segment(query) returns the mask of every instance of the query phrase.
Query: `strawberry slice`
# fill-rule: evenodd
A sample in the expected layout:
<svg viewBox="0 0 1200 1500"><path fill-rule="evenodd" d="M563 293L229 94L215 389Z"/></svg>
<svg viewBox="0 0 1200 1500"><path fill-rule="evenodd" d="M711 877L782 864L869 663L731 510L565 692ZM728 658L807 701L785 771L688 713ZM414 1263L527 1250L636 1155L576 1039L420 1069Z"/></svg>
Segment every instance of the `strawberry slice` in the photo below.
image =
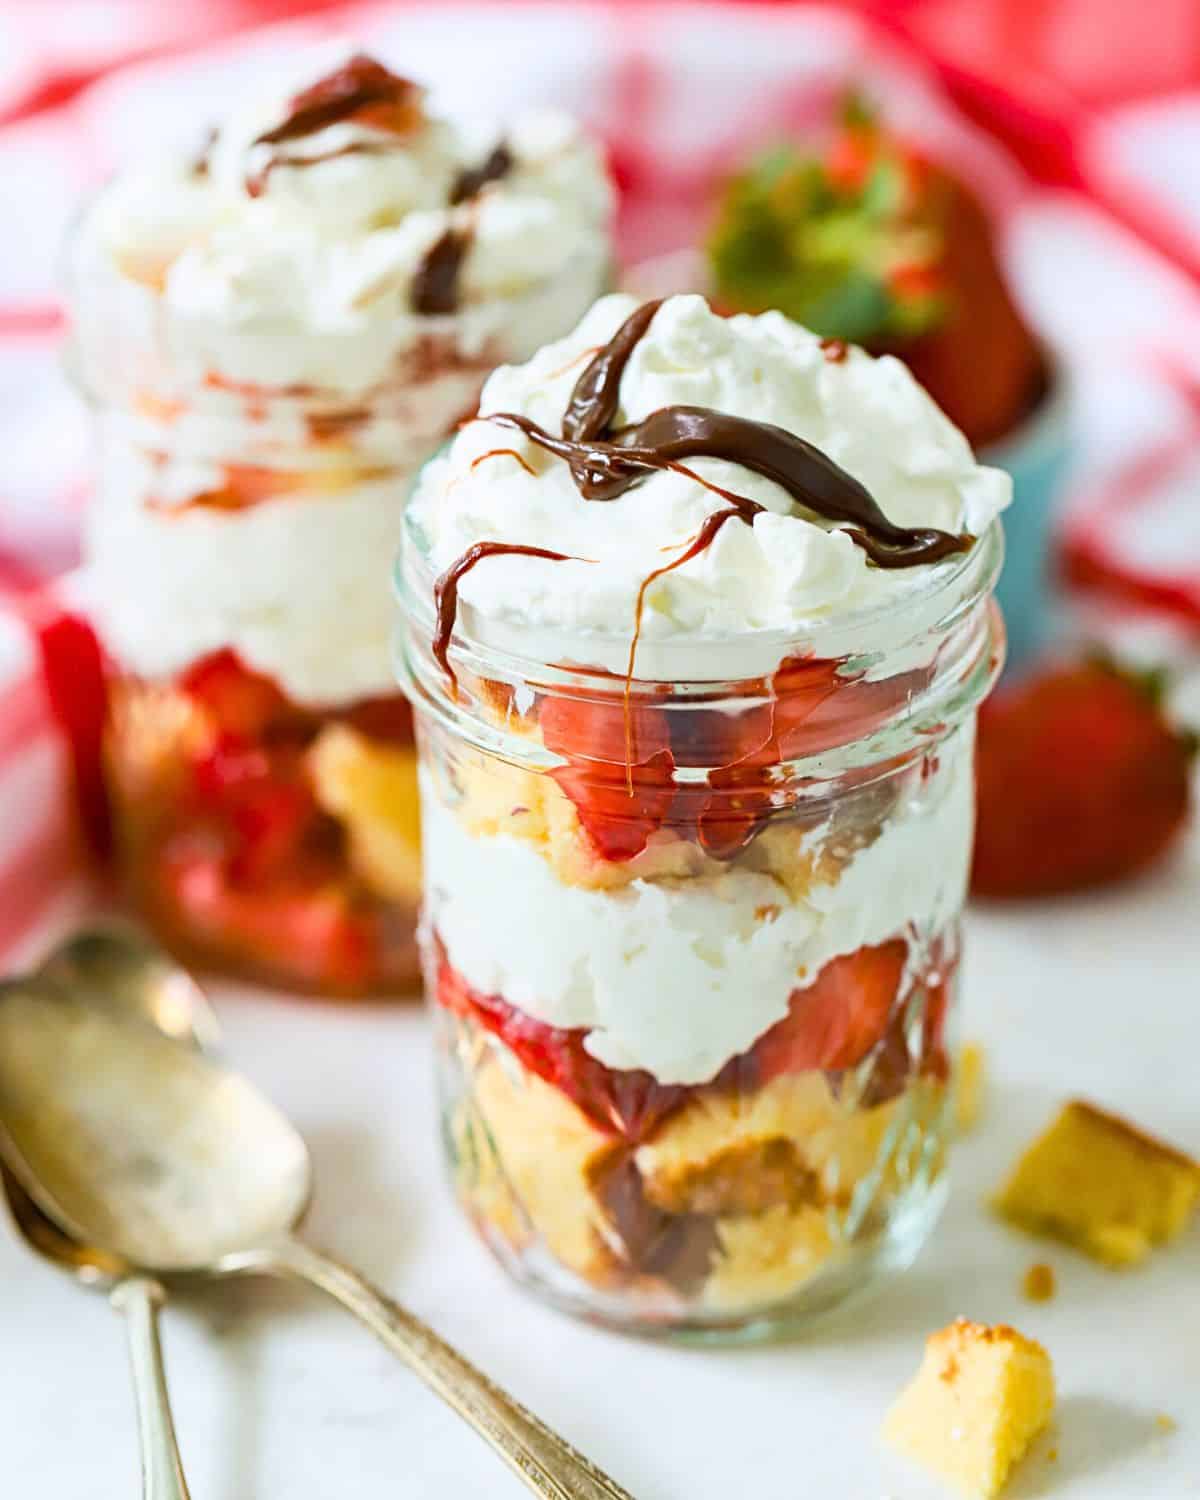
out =
<svg viewBox="0 0 1200 1500"><path fill-rule="evenodd" d="M899 992L908 950L904 940L896 939L877 947L865 947L826 963L811 986L792 992L788 1014L757 1041L753 1049L763 1084L782 1074L813 1070L836 1071L856 1066L886 1034Z"/></svg>
<svg viewBox="0 0 1200 1500"><path fill-rule="evenodd" d="M285 974L291 983L323 992L358 995L389 983L388 956L379 912L367 907L358 907L347 890L337 884L300 877L256 888L235 884L221 857L195 847L173 850L161 861L153 898L167 929L185 935L184 948L200 948L246 970L270 977Z"/></svg>
<svg viewBox="0 0 1200 1500"><path fill-rule="evenodd" d="M307 784L300 781L274 781L256 787L252 795L239 798L230 811L230 822L236 841L236 849L229 861L230 878L237 884L255 884L273 878L295 863L300 850L322 822L322 815Z"/></svg>
<svg viewBox="0 0 1200 1500"><path fill-rule="evenodd" d="M674 761L668 745L665 717L650 705L631 703L627 721L625 704L618 695L601 699L580 694L561 694L541 700L539 721L547 748L568 758L569 764L550 773L575 806L582 823L601 857L614 862L626 862L644 851L650 836L667 821L674 797Z"/></svg>
<svg viewBox="0 0 1200 1500"><path fill-rule="evenodd" d="M597 853L610 862L627 862L644 851L651 835L666 823L674 798L673 775L674 764L669 751L660 751L645 762L637 762L629 768L598 765L586 767L577 763L550 773L574 805Z"/></svg>
<svg viewBox="0 0 1200 1500"><path fill-rule="evenodd" d="M263 881L298 863L322 831L333 835L337 829L319 808L308 776L302 746L285 743L268 748L232 734L219 733L208 750L192 764L191 810L220 841L227 854L230 878L239 885ZM330 873L336 873L337 865L329 860Z"/></svg>
<svg viewBox="0 0 1200 1500"><path fill-rule="evenodd" d="M780 782L770 772L782 762L861 737L879 727L927 683L932 667L873 682L841 675L837 661L789 657L769 679L748 679L740 688L747 705L736 713L704 706L703 700L665 712L639 699L627 711L612 678L614 690L601 697L574 692L545 697L540 704L539 721L547 748L564 756L570 764L552 773L575 807L601 858L624 862L642 853L652 833L664 826L696 842L716 859L731 859L751 841L781 794ZM678 784L674 774L677 767L711 767L706 784Z"/></svg>
<svg viewBox="0 0 1200 1500"><path fill-rule="evenodd" d="M687 1094L683 1086L659 1084L647 1071L609 1069L584 1048L585 1030L556 1028L529 1017L498 996L475 991L439 950L435 986L436 1001L455 1014L471 1020L499 1038L528 1070L560 1090L602 1130L633 1140L643 1139Z"/></svg>
<svg viewBox="0 0 1200 1500"><path fill-rule="evenodd" d="M268 678L246 668L232 650L224 649L199 661L182 676L180 686L184 692L200 703L218 727L231 734L254 738L280 723L297 723L309 717L293 707L275 684Z"/></svg>

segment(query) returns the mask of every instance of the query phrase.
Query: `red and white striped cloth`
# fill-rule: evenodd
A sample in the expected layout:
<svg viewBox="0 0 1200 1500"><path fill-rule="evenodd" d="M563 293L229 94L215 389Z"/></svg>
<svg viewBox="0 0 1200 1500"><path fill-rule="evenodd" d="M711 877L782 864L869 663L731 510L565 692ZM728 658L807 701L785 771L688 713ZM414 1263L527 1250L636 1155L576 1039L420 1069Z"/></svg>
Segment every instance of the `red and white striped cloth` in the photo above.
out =
<svg viewBox="0 0 1200 1500"><path fill-rule="evenodd" d="M41 636L29 612L12 610L0 617L0 967L19 967L33 958L43 935L82 910L95 895L77 809L75 766L71 739L55 706L44 666Z"/></svg>
<svg viewBox="0 0 1200 1500"><path fill-rule="evenodd" d="M1144 13L1113 0L911 0L887 6L639 3L339 4L332 0L216 0L182 6L166 0L0 0L0 200L18 220L0 240L0 589L25 590L69 566L88 489L89 424L62 371L55 263L79 197L145 141L189 140L286 49L343 34L430 82L447 105L502 114L533 99L581 112L608 143L623 192L620 235L628 259L686 246L702 228L714 182L745 149L815 119L850 79L879 94L887 113L978 182L1001 221L1014 280L1036 327L1062 353L1076 388L1083 461L1067 527L1067 557L1079 583L1132 596L1200 629L1200 503L1200 403L1200 10L1193 0L1157 0L1150 27ZM95 706L74 643L34 624L28 593L24 610L0 610L0 962L9 961L55 904L77 898L76 851L69 812L73 766L87 777ZM49 693L38 642L52 656ZM52 602L41 601L41 626L54 619Z"/></svg>

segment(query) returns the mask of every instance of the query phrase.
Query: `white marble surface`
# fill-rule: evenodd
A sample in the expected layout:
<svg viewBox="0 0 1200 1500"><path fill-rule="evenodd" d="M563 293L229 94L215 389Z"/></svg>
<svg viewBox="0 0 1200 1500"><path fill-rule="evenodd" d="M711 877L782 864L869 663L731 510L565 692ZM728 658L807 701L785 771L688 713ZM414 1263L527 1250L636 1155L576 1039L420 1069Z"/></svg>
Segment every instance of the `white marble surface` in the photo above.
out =
<svg viewBox="0 0 1200 1500"><path fill-rule="evenodd" d="M882 1449L876 1433L887 1403L918 1364L924 1334L958 1314L1012 1322L1046 1342L1056 1362L1062 1396L1056 1432L1040 1443L1007 1493L1011 1500L1179 1500L1200 1496L1200 1227L1144 1269L1117 1275L1010 1233L989 1220L980 1203L1017 1150L1067 1093L1082 1092L1200 1151L1200 835L1168 868L1124 892L1049 907L972 915L962 1033L987 1044L991 1081L983 1127L956 1151L953 1200L931 1246L909 1275L799 1342L763 1349L708 1353L627 1341L542 1310L511 1287L461 1225L439 1175L423 1017L414 1009L340 1009L233 992L219 996L231 1053L303 1127L318 1162L311 1238L359 1263L616 1476L638 1500L938 1500L940 1486ZM355 1325L307 1292L258 1283L212 1287L168 1307L164 1332L179 1429L194 1500L515 1499L526 1492L449 1413ZM101 1297L74 1286L0 1232L0 1496L61 1500L121 1500L138 1494L133 1412L118 1322ZM1023 1269L1039 1257L1055 1264L1061 1286L1054 1302L1033 1307L1017 1291ZM1180 1424L1169 1436L1155 1426L1158 1412Z"/></svg>

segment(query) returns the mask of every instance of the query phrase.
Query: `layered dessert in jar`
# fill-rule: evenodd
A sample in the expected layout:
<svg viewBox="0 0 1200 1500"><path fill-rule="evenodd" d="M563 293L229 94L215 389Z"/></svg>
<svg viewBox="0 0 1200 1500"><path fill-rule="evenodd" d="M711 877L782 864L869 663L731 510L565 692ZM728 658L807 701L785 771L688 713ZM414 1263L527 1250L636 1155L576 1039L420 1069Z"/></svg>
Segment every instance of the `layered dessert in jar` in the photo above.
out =
<svg viewBox="0 0 1200 1500"><path fill-rule="evenodd" d="M726 185L707 244L707 263L714 299L727 311L757 312L776 307L825 337L844 339L902 359L969 441L1014 477L1016 503L1008 523L1009 557L998 595L1008 617L1011 658L1031 656L1047 629L1045 565L1053 500L1064 476L1069 450L1064 391L1045 349L1023 316L1002 262L996 226L972 184L898 129L858 94L850 94L822 139L776 146L753 160Z"/></svg>
<svg viewBox="0 0 1200 1500"><path fill-rule="evenodd" d="M487 372L569 329L608 281L610 188L599 155L567 118L543 113L515 119L500 132L466 127L432 113L423 89L366 55L324 55L233 113L193 150L119 175L86 211L69 255L73 366L99 417L98 490L87 517L81 597L114 667L106 752L122 873L137 902L176 949L297 986L344 994L393 989L416 978L414 925L421 880L412 720L390 664L391 564L414 471L476 403Z"/></svg>
<svg viewBox="0 0 1200 1500"><path fill-rule="evenodd" d="M740 1335L798 1320L916 1253L941 1201L949 1082L948 1046L971 837L973 719L1003 654L990 594L1001 556L997 516L1009 497L1008 478L976 463L967 444L898 361L830 345L778 313L721 318L697 295L644 304L619 295L600 300L569 337L490 377L476 418L423 470L407 514L401 568L404 674L417 712L426 859L423 951L438 1037L446 1136L458 1194L482 1236L512 1273L560 1304L627 1328Z"/></svg>

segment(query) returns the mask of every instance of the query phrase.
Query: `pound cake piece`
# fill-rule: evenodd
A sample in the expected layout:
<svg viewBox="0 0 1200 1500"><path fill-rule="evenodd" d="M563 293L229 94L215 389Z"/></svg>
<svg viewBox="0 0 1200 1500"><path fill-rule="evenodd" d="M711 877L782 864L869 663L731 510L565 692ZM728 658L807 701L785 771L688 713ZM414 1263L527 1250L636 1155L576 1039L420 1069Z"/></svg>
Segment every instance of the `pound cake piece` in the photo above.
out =
<svg viewBox="0 0 1200 1500"><path fill-rule="evenodd" d="M502 1173L531 1226L561 1262L590 1280L602 1282L611 1276L616 1266L607 1242L607 1216L594 1191L594 1181L619 1148L613 1137L601 1133L563 1094L533 1074L494 1057L482 1062L474 1078L475 1104L495 1155L495 1169Z"/></svg>
<svg viewBox="0 0 1200 1500"><path fill-rule="evenodd" d="M393 901L415 903L421 899L421 850L416 748L376 744L347 725L334 724L321 731L308 754L318 804L346 827L349 841L349 858L354 869L371 890Z"/></svg>
<svg viewBox="0 0 1200 1500"><path fill-rule="evenodd" d="M885 1438L900 1452L934 1471L966 1495L987 1500L999 1493L1014 1467L1050 1419L1056 1398L1052 1363L1044 1348L1006 1325L987 1326L961 1318L929 1337L920 1371L894 1404L885 1422Z"/></svg>
<svg viewBox="0 0 1200 1500"><path fill-rule="evenodd" d="M827 1267L840 1248L831 1233L827 1214L810 1204L792 1207L782 1203L764 1213L723 1216L716 1221L717 1253L703 1292L704 1302L715 1310L733 1312L775 1302L798 1290L817 1273Z"/></svg>
<svg viewBox="0 0 1200 1500"><path fill-rule="evenodd" d="M761 1213L781 1205L845 1206L859 1183L876 1167L885 1172L889 1164L880 1161L886 1136L897 1114L898 1098L873 1107L850 1109L837 1100L824 1074L809 1070L780 1076L752 1093L700 1093L666 1120L634 1154L647 1198L665 1211L733 1215Z"/></svg>
<svg viewBox="0 0 1200 1500"><path fill-rule="evenodd" d="M992 1203L1003 1218L1027 1231L1059 1238L1112 1267L1142 1262L1153 1247L1179 1236L1200 1199L1200 1163L1121 1119L1080 1099L1068 1102L1048 1129L1029 1147Z"/></svg>

